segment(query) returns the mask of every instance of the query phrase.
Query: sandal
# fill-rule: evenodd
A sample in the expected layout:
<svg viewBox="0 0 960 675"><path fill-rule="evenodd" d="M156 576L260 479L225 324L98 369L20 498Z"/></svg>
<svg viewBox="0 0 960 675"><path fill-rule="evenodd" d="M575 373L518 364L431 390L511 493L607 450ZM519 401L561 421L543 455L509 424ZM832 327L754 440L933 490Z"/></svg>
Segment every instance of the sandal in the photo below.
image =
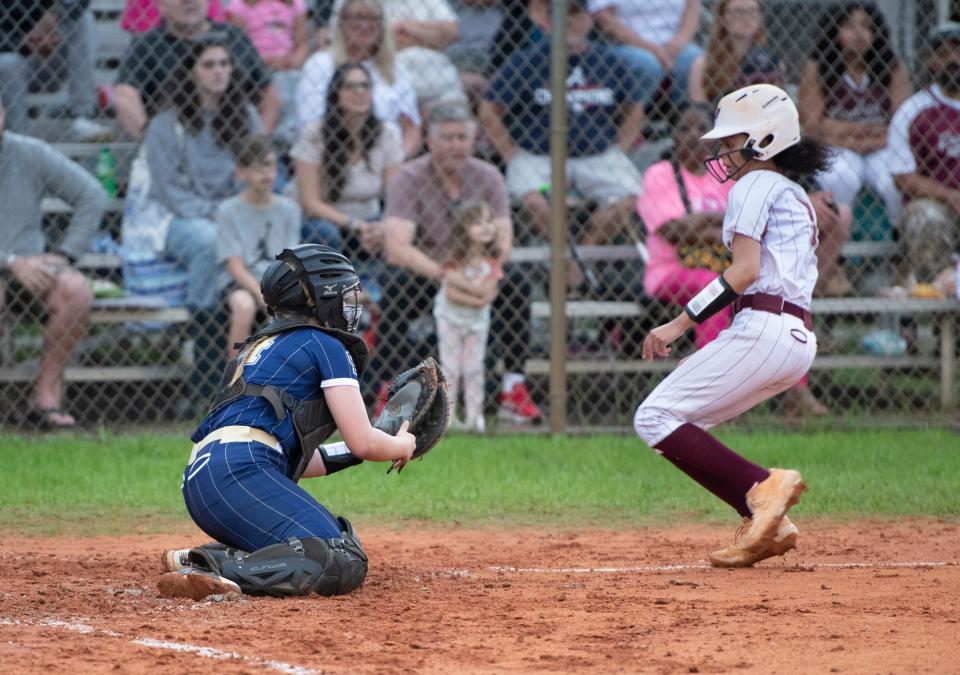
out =
<svg viewBox="0 0 960 675"><path fill-rule="evenodd" d="M60 408L43 408L31 407L25 414L23 418L24 423L37 429L45 431L54 430L71 429L76 426L76 422L64 423L55 421L51 416L58 415L72 417L69 413Z"/></svg>

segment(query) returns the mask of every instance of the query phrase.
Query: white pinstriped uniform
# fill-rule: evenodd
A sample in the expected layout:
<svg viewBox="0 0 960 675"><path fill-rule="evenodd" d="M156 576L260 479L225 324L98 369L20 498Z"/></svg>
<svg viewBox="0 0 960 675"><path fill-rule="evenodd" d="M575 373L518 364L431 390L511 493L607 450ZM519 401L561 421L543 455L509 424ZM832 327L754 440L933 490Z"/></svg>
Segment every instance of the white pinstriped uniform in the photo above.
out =
<svg viewBox="0 0 960 675"><path fill-rule="evenodd" d="M713 341L686 359L658 385L637 409L634 419L635 430L652 448L686 422L707 429L737 416L761 402L789 388L807 373L816 353L816 338L799 317L745 309L737 314L730 325ZM743 294L765 293L779 296L809 310L817 273L817 224L813 208L806 193L799 185L776 172L758 169L739 179L730 192L723 227L723 243L731 248L735 233L750 237L761 242L761 262L758 278Z"/></svg>

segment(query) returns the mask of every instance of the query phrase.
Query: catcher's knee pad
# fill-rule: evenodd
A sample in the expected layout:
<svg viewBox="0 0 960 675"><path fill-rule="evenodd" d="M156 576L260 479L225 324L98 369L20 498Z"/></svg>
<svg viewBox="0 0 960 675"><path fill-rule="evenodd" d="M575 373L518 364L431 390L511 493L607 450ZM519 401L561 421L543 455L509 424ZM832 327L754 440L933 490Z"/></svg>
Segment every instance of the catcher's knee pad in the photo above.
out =
<svg viewBox="0 0 960 675"><path fill-rule="evenodd" d="M191 551L190 559L199 559L210 570L238 584L243 592L252 595L266 595L279 597L307 595L313 592L326 596L345 594L359 587L364 581L367 570L367 557L349 523L345 518L338 518L344 529L339 538L325 539L314 537L299 539L292 537L285 543L271 545L250 553L244 553L234 549L216 550L200 547Z"/></svg>

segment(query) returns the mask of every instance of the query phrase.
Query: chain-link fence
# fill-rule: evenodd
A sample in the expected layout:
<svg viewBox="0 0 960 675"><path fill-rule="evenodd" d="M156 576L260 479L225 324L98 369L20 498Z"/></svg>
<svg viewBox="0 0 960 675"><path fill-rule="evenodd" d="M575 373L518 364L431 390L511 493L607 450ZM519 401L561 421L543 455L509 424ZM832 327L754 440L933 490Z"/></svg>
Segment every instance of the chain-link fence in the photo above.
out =
<svg viewBox="0 0 960 675"><path fill-rule="evenodd" d="M779 424L813 415L871 425L879 420L956 419L956 280L960 203L960 31L945 23L957 16L956 2L891 0L834 3L793 0L566 0L113 0L7 0L0 9L0 129L0 247L3 293L0 350L0 425L121 424L195 419L213 395L233 346L266 321L257 280L278 251L305 241L335 246L356 262L368 308L361 329L374 354L361 386L373 409L392 374L436 353L461 394L460 424L472 430L545 428L551 406L565 405L570 428L629 428L633 409L679 359L713 339L731 319L728 311L688 332L668 360L642 361L639 351L646 332L665 321L730 263L719 234L731 184L715 181L702 163L711 150L702 140L720 96L748 83L778 83L797 100L804 131L836 149L833 167L804 184L819 223L818 276L812 307L820 351L808 378L752 415ZM551 39L564 26L566 127L551 122ZM551 312L565 312L565 387L550 392ZM551 223L565 231L564 306L549 301ZM550 154L565 137L566 155Z"/></svg>

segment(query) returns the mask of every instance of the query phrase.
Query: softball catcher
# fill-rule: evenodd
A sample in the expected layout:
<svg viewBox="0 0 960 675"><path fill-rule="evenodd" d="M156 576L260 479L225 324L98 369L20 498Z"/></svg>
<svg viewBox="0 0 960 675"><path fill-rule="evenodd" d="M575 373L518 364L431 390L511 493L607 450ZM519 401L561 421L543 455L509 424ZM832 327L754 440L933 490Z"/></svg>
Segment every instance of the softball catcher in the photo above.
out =
<svg viewBox="0 0 960 675"><path fill-rule="evenodd" d="M713 566L744 567L795 548L799 531L785 515L807 486L796 470L765 469L743 458L708 434L707 429L737 416L765 400L788 389L805 375L814 360L817 342L809 309L817 272L818 227L812 204L797 180L817 174L829 165L829 150L815 140L801 138L797 107L782 89L764 83L741 88L720 99L713 129L701 138L719 142L719 153L707 160L707 167L719 181L737 180L729 195L722 231L724 244L732 251L732 265L689 302L677 318L653 330L643 341L644 359L669 356L671 343L688 330L732 303L735 315L731 324L717 338L683 361L640 405L634 417L635 431L656 451L719 498L731 505L744 519L732 545L709 554Z"/></svg>
<svg viewBox="0 0 960 675"><path fill-rule="evenodd" d="M362 311L359 280L350 260L328 246L304 245L283 251L265 272L260 286L273 322L244 342L237 357L227 365L220 388L207 415L191 438L195 443L183 475L182 492L191 517L216 543L185 550L167 551L161 559L166 572L157 583L164 596L201 598L212 593L241 592L257 595L285 596L317 594L328 596L348 593L364 583L368 559L348 520L335 516L297 484L300 478L329 475L366 461L388 461L397 469L430 450L447 429L448 407L443 379L432 358L397 377L383 416L371 426L357 381L368 359L366 343L355 334ZM323 444L337 430L344 442Z"/></svg>

